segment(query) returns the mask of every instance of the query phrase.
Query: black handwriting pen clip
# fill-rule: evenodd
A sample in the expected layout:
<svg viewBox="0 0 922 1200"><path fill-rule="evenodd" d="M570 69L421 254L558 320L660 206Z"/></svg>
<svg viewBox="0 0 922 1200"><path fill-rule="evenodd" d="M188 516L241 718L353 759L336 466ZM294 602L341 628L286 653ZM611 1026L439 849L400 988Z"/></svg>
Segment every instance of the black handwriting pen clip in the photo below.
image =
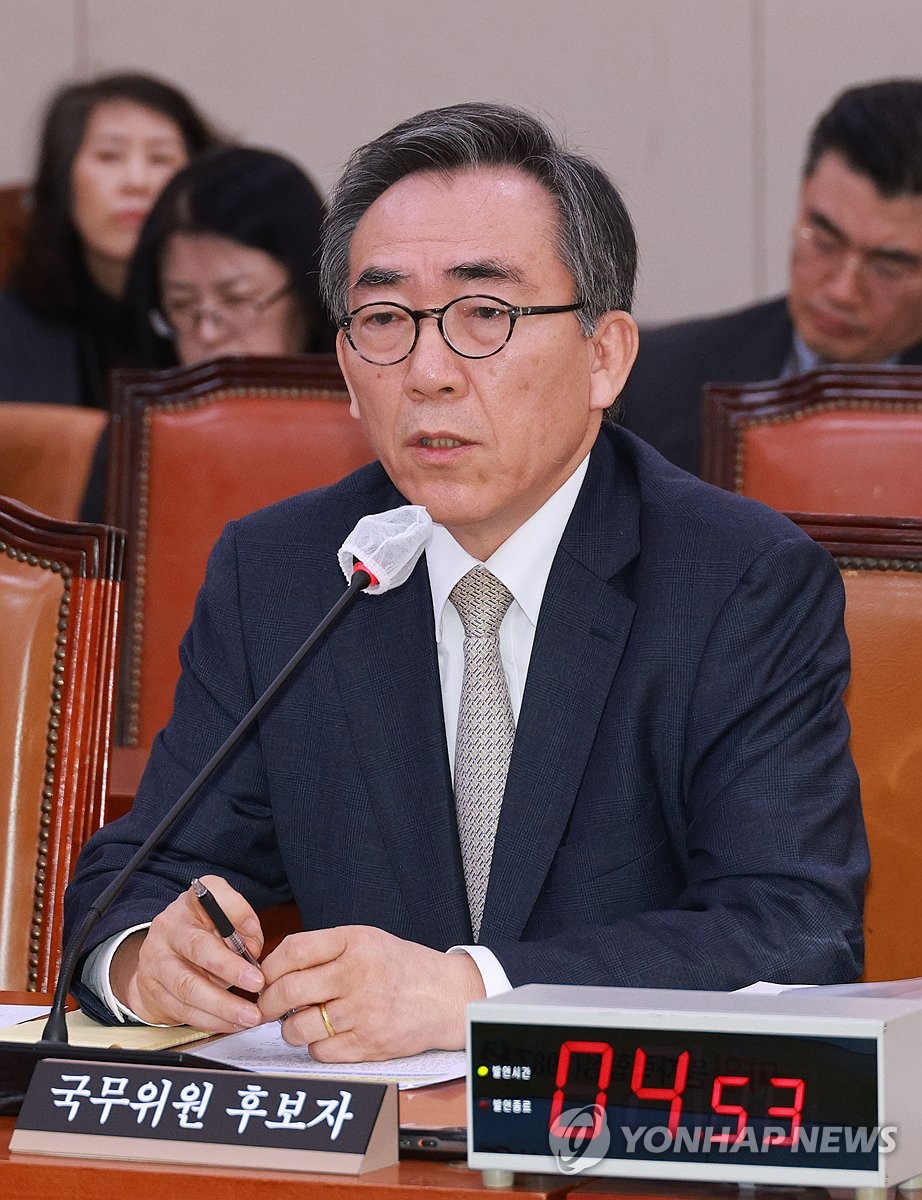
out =
<svg viewBox="0 0 922 1200"><path fill-rule="evenodd" d="M202 907L213 923L219 935L228 942L235 952L251 964L259 968L260 964L247 947L244 939L234 926L214 896L197 877L191 884L192 889Z"/></svg>
<svg viewBox="0 0 922 1200"><path fill-rule="evenodd" d="M212 921L219 935L228 942L235 951L253 965L261 969L258 961L248 949L242 936L236 929L214 896L204 884L197 878L192 881L191 887L203 908ZM278 1020L280 1025L289 1017L303 1009L294 1008L281 1015Z"/></svg>

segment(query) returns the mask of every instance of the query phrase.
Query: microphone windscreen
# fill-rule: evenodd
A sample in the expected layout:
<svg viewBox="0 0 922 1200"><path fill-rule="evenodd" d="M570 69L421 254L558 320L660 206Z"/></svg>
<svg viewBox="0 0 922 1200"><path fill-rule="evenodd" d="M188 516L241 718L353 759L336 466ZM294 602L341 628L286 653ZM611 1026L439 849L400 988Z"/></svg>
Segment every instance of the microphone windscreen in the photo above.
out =
<svg viewBox="0 0 922 1200"><path fill-rule="evenodd" d="M351 580L354 568L354 559L360 561L378 581L366 589L369 594L380 594L407 581L431 535L432 521L424 506L408 505L380 513L364 516L348 536L338 552L338 559L347 581Z"/></svg>

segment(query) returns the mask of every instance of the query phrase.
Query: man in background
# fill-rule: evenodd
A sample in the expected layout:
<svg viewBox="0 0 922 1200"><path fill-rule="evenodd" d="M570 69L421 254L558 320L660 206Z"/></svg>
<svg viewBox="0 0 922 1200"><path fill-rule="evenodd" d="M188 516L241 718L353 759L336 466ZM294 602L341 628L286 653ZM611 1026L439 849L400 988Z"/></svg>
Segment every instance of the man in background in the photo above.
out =
<svg viewBox="0 0 922 1200"><path fill-rule="evenodd" d="M788 295L720 316L690 321L642 332L638 358L622 397L623 423L684 469L699 473L701 397L705 383L748 382L791 376L827 363L922 364L922 80L908 78L854 87L841 94L815 125L808 147L793 235Z"/></svg>

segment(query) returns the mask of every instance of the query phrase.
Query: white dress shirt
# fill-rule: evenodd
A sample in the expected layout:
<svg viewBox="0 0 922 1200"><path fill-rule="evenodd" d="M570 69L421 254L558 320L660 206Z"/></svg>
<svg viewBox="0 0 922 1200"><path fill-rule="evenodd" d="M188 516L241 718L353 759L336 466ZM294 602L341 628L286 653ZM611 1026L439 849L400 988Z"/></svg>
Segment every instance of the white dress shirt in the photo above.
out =
<svg viewBox="0 0 922 1200"><path fill-rule="evenodd" d="M540 608L553 560L586 473L588 456L570 477L527 522L518 529L482 564L505 585L514 598L499 629L500 648L514 719L518 721ZM459 579L481 563L466 552L443 526L436 524L426 551L432 597L445 728L449 761L454 775L454 758L464 665L464 630L459 616L448 596ZM484 946L453 946L448 953L467 952L479 968L488 997L510 989L510 982L495 955Z"/></svg>

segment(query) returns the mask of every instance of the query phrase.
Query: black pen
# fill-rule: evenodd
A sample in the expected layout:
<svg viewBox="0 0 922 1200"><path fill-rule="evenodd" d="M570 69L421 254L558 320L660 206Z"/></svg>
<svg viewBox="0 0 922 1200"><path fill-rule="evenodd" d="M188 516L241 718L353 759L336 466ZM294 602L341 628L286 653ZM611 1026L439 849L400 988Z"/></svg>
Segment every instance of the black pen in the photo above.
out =
<svg viewBox="0 0 922 1200"><path fill-rule="evenodd" d="M220 936L226 941L235 952L255 967L260 968L260 964L248 949L244 939L234 926L214 896L197 877L191 884L192 889L202 907L213 923Z"/></svg>

